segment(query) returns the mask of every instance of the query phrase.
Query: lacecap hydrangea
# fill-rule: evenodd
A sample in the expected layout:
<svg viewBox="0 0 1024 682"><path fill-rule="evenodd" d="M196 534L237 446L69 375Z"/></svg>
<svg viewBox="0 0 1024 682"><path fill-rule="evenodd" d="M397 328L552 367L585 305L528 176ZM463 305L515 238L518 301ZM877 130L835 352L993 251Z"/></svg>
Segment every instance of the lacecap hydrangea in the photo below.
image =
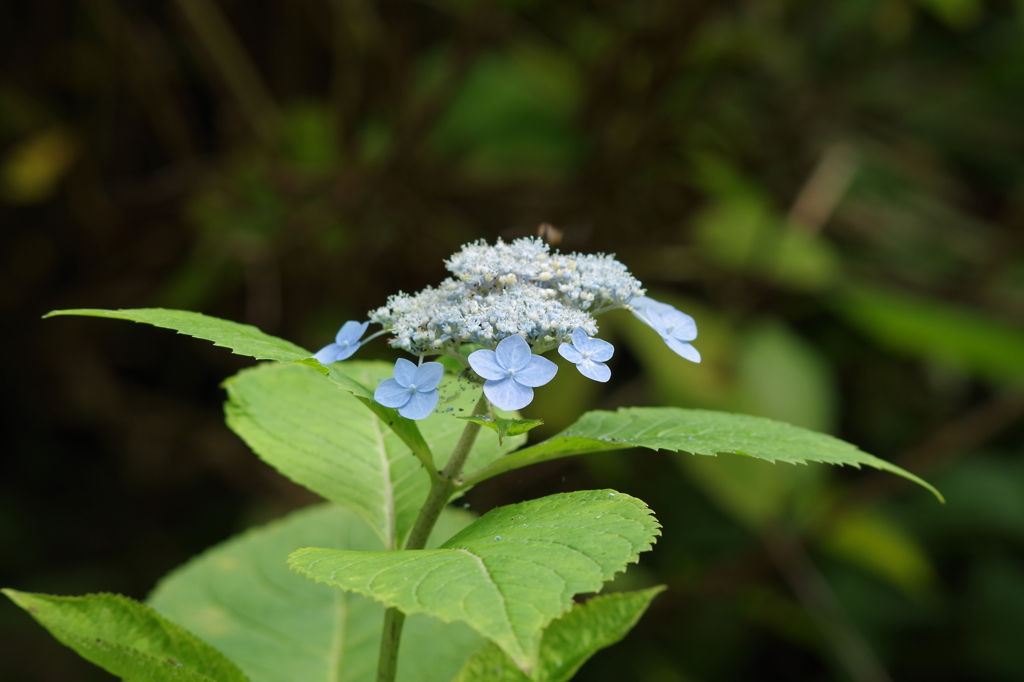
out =
<svg viewBox="0 0 1024 682"><path fill-rule="evenodd" d="M445 263L452 277L412 295L401 292L389 297L385 305L369 313L369 321L383 328L362 342L367 323L346 322L335 341L313 356L322 362L349 358L361 344L383 334L391 334L390 345L418 357L420 370L413 373L404 359L396 368L396 378L385 381L377 390L376 400L413 420L428 417L438 403L437 380L441 374L440 363L423 361L428 356L448 355L463 364L471 378L481 380L487 401L501 410L522 409L532 400L534 389L553 379L558 367L541 355L556 348L588 378L607 382L611 372L604 363L613 356L613 345L598 339L597 315L615 309L627 309L657 332L674 352L697 363L701 356L690 343L698 336L694 319L671 306L646 297L641 283L613 255L560 253L538 238L521 238L508 243L499 240L493 246L482 240L465 245ZM417 385L415 376L430 376L429 384Z"/></svg>

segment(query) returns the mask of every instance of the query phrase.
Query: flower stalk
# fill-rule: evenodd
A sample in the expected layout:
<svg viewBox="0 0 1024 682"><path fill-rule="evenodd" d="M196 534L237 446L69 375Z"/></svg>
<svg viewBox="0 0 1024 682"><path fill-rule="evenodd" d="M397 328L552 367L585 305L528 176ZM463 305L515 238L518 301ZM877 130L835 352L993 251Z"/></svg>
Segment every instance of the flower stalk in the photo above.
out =
<svg viewBox="0 0 1024 682"><path fill-rule="evenodd" d="M456 488L456 484L481 427L473 422L467 422L448 462L434 481L429 494L410 533L404 549L411 550L423 549L440 515ZM385 613L378 667L377 682L393 682L397 669L397 656L406 614L395 608L387 608ZM482 394L474 409L474 414L482 413L487 408L487 400Z"/></svg>

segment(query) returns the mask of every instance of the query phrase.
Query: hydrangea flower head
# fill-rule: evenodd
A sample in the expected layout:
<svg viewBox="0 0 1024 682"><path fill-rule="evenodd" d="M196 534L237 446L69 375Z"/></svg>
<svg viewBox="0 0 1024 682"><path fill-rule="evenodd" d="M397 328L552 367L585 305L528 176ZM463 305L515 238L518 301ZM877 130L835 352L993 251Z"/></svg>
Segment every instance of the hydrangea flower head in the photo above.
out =
<svg viewBox="0 0 1024 682"><path fill-rule="evenodd" d="M701 356L689 342L697 337L693 319L670 306L647 298L640 282L614 256L603 254L560 253L538 238L525 238L491 245L482 240L465 245L445 263L452 276L415 294L399 293L389 297L385 305L370 313L370 321L383 326L377 334L391 334L390 345L420 357L445 354L469 365L484 382L484 393L493 405L506 410L517 410L532 402L533 389L551 381L558 367L541 355L556 348L586 376L602 383L611 377L606 362L615 351L610 343L594 338L598 331L595 315L614 309L627 309L653 328L675 352L697 363ZM435 382L426 390L421 378L413 378L405 365L396 365L395 378L384 382L378 390L378 403L399 408L402 413L427 415L436 403ZM319 353L333 360L348 357L366 327L350 328L347 322L336 343ZM463 347L467 343L483 347L464 358Z"/></svg>
<svg viewBox="0 0 1024 682"><path fill-rule="evenodd" d="M562 343L558 349L559 354L568 361L574 363L579 371L585 376L595 381L606 382L610 379L611 372L605 362L611 358L614 352L614 347L611 343L598 339L589 337L584 330L577 328L572 335L572 343Z"/></svg>
<svg viewBox="0 0 1024 682"><path fill-rule="evenodd" d="M424 419L429 416L436 406L439 400L438 386L444 374L443 364L436 362L427 362L418 366L406 359L401 358L396 361L393 378L384 381L377 387L373 400L387 407L397 408L400 415L409 419L416 420Z"/></svg>
<svg viewBox="0 0 1024 682"><path fill-rule="evenodd" d="M470 354L468 360L473 370L485 380L483 391L488 400L498 408L511 411L523 408L532 401L534 394L533 388L547 384L557 373L557 366L549 360L532 353L529 345L524 338L518 335L512 335L502 340L493 351L482 348Z"/></svg>
<svg viewBox="0 0 1024 682"><path fill-rule="evenodd" d="M630 303L634 315L657 332L671 349L682 357L696 363L701 361L700 353L689 342L697 339L697 329L696 324L692 317L681 312L672 306L647 297L643 296L632 299Z"/></svg>
<svg viewBox="0 0 1024 682"><path fill-rule="evenodd" d="M370 322L346 321L336 334L335 341L319 350L313 357L322 364L327 364L346 359L353 355L360 346L360 341Z"/></svg>

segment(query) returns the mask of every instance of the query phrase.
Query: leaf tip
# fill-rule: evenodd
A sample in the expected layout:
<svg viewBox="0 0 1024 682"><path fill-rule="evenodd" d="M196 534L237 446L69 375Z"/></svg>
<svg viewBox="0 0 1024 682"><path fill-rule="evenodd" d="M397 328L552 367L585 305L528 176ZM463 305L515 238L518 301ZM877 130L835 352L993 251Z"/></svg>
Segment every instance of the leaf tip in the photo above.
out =
<svg viewBox="0 0 1024 682"><path fill-rule="evenodd" d="M24 594L24 593L18 591L11 588L0 588L0 592L1 592L15 603L20 605L18 598Z"/></svg>

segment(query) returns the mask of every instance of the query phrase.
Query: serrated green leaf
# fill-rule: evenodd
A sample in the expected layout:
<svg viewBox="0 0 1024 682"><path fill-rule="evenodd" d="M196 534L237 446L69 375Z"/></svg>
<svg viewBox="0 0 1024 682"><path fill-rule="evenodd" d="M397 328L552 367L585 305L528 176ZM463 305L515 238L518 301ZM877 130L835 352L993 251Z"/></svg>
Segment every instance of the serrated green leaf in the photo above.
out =
<svg viewBox="0 0 1024 682"><path fill-rule="evenodd" d="M445 622L463 621L494 642L526 673L536 666L541 635L549 623L571 608L574 594L594 591L653 545L659 526L644 503L627 495L603 490L559 494L493 510L436 549L387 552L357 552L318 548L299 549L288 558L292 568L320 582L363 594L410 614L425 613Z"/></svg>
<svg viewBox="0 0 1024 682"><path fill-rule="evenodd" d="M297 363L307 365L328 376L331 381L352 393L402 439L425 466L433 466L431 453L415 422L400 416L396 410L382 406L373 400L373 390L353 379L335 365L325 366L312 358L310 352L290 342L264 333L255 327L193 312L154 308L122 310L78 309L52 311L43 317L78 315L127 320L174 330L181 334L212 341L214 345L231 349L233 353L258 359Z"/></svg>
<svg viewBox="0 0 1024 682"><path fill-rule="evenodd" d="M464 416L460 418L486 427L496 432L499 439L499 443L503 443L504 439L508 436L512 436L524 434L530 430L545 423L541 420L535 419L526 420L520 419L509 419L499 418L493 420L485 417L471 416Z"/></svg>
<svg viewBox="0 0 1024 682"><path fill-rule="evenodd" d="M69 315L99 317L126 320L174 330L178 333L214 342L216 346L229 348L233 353L258 359L288 362L309 358L312 353L288 341L267 334L252 326L188 311L156 308L122 310L76 309L53 311L43 317L49 317Z"/></svg>
<svg viewBox="0 0 1024 682"><path fill-rule="evenodd" d="M367 413L357 398L329 381L312 368L299 364L264 364L243 371L224 383L230 397L226 407L227 423L263 459L291 479L331 501L351 509L373 527L387 548L401 548L429 491L429 476L404 443L376 417ZM443 396L439 410L453 409L451 413L436 413L418 423L427 447L438 453L438 468L445 464L466 424L450 415L471 413L479 387L471 390L449 375L440 386ZM521 444L524 437L509 438L502 447L492 439L478 438L467 461L467 471L482 467ZM355 383L375 385L392 374L393 366L382 362L347 362L344 367L346 376ZM340 371L332 366L332 376Z"/></svg>
<svg viewBox="0 0 1024 682"><path fill-rule="evenodd" d="M60 641L86 659L112 673L127 680L151 680L155 682L247 682L248 678L235 664L207 643L160 615L151 608L121 595L111 594L93 594L80 597L66 597L20 592L6 588L3 593L28 612Z"/></svg>
<svg viewBox="0 0 1024 682"><path fill-rule="evenodd" d="M596 596L583 604L576 604L570 612L551 623L542 636L537 666L530 676L525 675L494 643L488 643L473 655L453 682L567 682L594 653L619 641L631 630L646 610L653 598L666 588L659 586L645 590Z"/></svg>
<svg viewBox="0 0 1024 682"><path fill-rule="evenodd" d="M372 600L310 581L287 568L286 556L297 548L314 544L351 550L380 551L384 547L369 527L349 511L329 504L299 510L280 520L245 533L208 550L164 578L150 597L149 603L167 618L191 630L235 660L254 682L282 682L328 680L336 682L372 682L375 678L384 607ZM407 619L401 644L398 682L432 682L453 677L469 655L485 642L478 634L463 623L446 624L421 614ZM448 509L443 513L428 546L435 547L474 520L470 513Z"/></svg>
<svg viewBox="0 0 1024 682"><path fill-rule="evenodd" d="M863 452L854 446L836 438L765 418L703 410L640 407L622 408L615 412L605 411L588 412L569 428L552 438L498 460L484 469L466 477L465 484L472 485L500 473L552 459L586 453L638 447L713 456L719 453L736 453L770 461L795 463L818 462L859 467L865 465L894 473L922 485L943 501L941 494L927 482L893 464Z"/></svg>

